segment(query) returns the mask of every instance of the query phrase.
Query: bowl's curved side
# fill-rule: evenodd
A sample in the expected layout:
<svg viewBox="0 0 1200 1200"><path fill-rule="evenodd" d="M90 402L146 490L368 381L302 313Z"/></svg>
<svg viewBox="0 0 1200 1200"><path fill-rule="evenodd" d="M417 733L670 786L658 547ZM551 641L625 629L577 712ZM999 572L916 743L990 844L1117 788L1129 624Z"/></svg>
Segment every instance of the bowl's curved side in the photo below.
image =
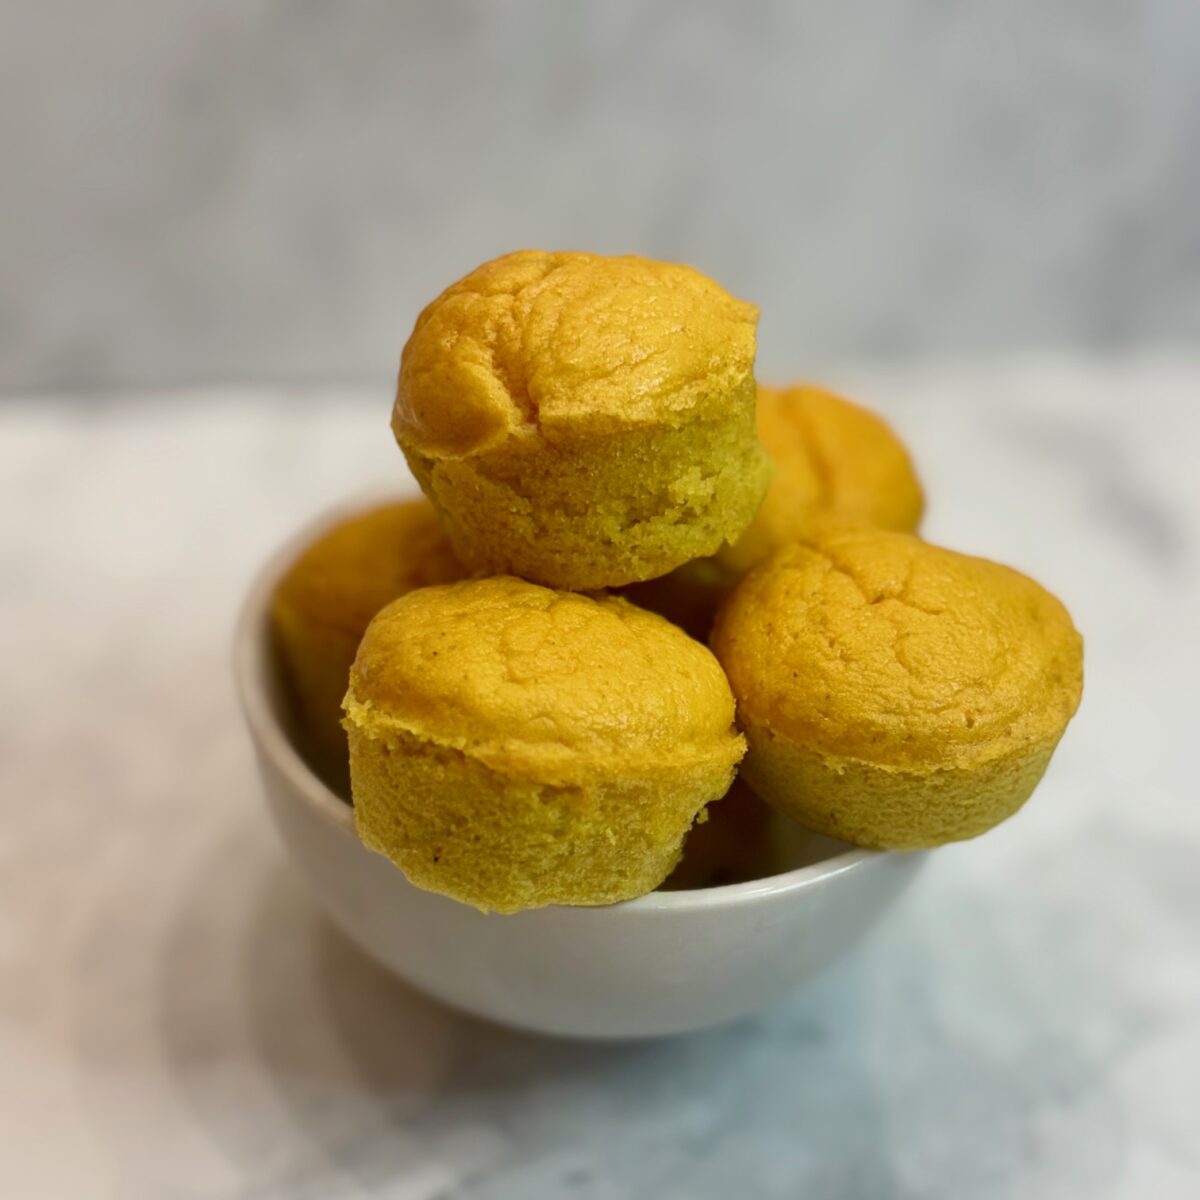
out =
<svg viewBox="0 0 1200 1200"><path fill-rule="evenodd" d="M624 904L595 908L552 907L506 916L489 915L413 886L388 860L367 850L354 834L352 810L306 766L284 731L267 613L274 585L302 542L299 538L279 553L258 577L243 608L235 639L235 672L243 711L253 740L270 812L287 850L317 900L339 927L375 959L415 986L460 1009L512 1026L569 1037L630 1038L682 1032L730 1020L773 1004L850 948L913 877L925 855L855 851L769 879L694 892L656 893Z"/></svg>
<svg viewBox="0 0 1200 1200"><path fill-rule="evenodd" d="M281 769L260 751L260 764L270 811L290 855L313 894L335 923L370 955L411 984L449 1004L485 1018L542 1033L595 1038L631 1038L675 1033L720 1023L768 1006L814 975L853 945L904 887L922 862L922 855L877 855L847 869L815 875L808 885L775 891L763 890L742 900L685 907L640 907L635 903L597 908L547 908L506 916L489 915L413 886L386 859L365 849L347 821L339 827L311 806Z"/></svg>

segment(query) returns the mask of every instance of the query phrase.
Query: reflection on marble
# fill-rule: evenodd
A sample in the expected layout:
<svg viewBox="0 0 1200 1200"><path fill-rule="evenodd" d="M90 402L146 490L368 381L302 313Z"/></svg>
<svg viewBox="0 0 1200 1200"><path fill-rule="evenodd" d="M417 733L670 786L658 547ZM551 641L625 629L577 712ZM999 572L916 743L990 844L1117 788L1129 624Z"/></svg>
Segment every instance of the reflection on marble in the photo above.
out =
<svg viewBox="0 0 1200 1200"><path fill-rule="evenodd" d="M940 851L863 947L781 1007L724 1029L646 1044L578 1045L515 1034L449 1012L393 980L331 930L303 893L266 824L229 677L227 645L237 600L258 560L305 516L372 479L401 478L386 430L387 395L191 394L163 407L113 401L88 415L60 403L13 405L0 414L0 510L7 514L0 571L1 769L0 1056L0 1194L79 1197L441 1198L796 1197L1193 1198L1200 1187L1200 872L1200 823L1190 758L1194 681L1200 677L1200 497L1193 468L1200 442L1200 363L1060 363L854 374L833 381L884 409L912 443L932 496L929 536L1016 563L1042 578L1070 603L1088 642L1086 699L1037 796L1020 816L980 841Z"/></svg>

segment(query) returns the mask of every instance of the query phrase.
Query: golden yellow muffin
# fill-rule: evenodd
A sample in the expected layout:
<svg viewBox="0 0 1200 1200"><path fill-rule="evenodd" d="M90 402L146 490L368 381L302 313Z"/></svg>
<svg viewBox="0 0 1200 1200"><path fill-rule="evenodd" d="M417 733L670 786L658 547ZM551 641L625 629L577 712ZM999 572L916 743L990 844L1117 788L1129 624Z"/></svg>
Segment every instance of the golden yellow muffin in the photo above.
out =
<svg viewBox="0 0 1200 1200"><path fill-rule="evenodd" d="M376 507L348 519L328 531L307 548L277 586L271 606L272 625L285 676L291 691L299 731L315 767L332 782L344 784L347 768L347 742L341 723L341 704L347 688L349 672L362 635L374 614L395 598L415 588L462 578L465 572L456 559L431 505L422 498Z"/></svg>
<svg viewBox="0 0 1200 1200"><path fill-rule="evenodd" d="M915 848L976 836L1013 814L1031 794L1081 697L1083 644L1062 604L1038 584L1009 568L928 545L915 537L868 527L828 528L810 543L786 546L748 574L726 600L713 627L712 644L733 686L749 747L743 772L757 794L810 829L868 847Z"/></svg>
<svg viewBox="0 0 1200 1200"><path fill-rule="evenodd" d="M358 650L345 703L357 830L365 845L388 856L414 884L482 908L508 912L550 904L600 905L638 896L655 888L675 866L685 834L706 804L726 792L745 744L733 725L734 703L725 677L711 652L659 617L612 596L595 599L501 576L415 591L385 608L370 624Z"/></svg>
<svg viewBox="0 0 1200 1200"><path fill-rule="evenodd" d="M809 532L813 519L828 514L902 532L916 532L924 508L924 497L909 454L897 436L880 417L842 397L813 386L801 385L781 389L759 386L757 414L758 436L776 468L767 496L750 526L737 542L718 553L718 562L735 579L771 552Z"/></svg>
<svg viewBox="0 0 1200 1200"><path fill-rule="evenodd" d="M420 314L402 357L392 428L416 478L443 516L457 553L474 571L512 574L550 586L586 590L650 579L735 539L750 521L766 490L769 467L754 435L756 310L689 267L636 258L523 250L488 262L445 291Z"/></svg>

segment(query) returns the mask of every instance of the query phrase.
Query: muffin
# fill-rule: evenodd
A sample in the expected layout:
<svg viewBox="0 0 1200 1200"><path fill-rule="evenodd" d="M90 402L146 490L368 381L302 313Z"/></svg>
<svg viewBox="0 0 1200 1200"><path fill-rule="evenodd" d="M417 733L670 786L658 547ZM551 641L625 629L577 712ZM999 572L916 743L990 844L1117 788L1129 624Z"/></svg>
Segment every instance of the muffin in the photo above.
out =
<svg viewBox="0 0 1200 1200"><path fill-rule="evenodd" d="M458 557L476 573L510 573L544 585L583 591L655 578L740 536L766 491L769 468L755 436L753 368L757 311L691 268L632 257L522 251L488 262L445 291L422 312L403 351L392 430L417 480L442 515Z"/></svg>
<svg viewBox="0 0 1200 1200"><path fill-rule="evenodd" d="M706 804L727 792L745 745L734 726L734 702L724 675L711 652L662 619L615 597L589 598L502 576L413 591L378 613L361 641L345 702L356 825L363 844L388 856L415 885L488 910L508 913L549 904L596 905L632 898L654 889L675 867L685 835Z"/></svg>
<svg viewBox="0 0 1200 1200"><path fill-rule="evenodd" d="M347 742L341 723L341 704L347 688L349 671L362 635L374 614L398 596L419 587L463 578L464 572L453 553L431 505L421 498L376 507L343 521L309 545L278 585L272 599L271 619L282 672L290 690L298 734L310 760L329 782L345 787L347 768Z"/></svg>
<svg viewBox="0 0 1200 1200"><path fill-rule="evenodd" d="M812 830L868 847L909 849L974 837L1016 812L1033 791L1081 697L1083 644L1062 604L1038 584L1007 567L929 545L912 536L865 527L827 528L809 542L785 547L748 574L721 606L711 643L730 680L749 747L743 772L759 796Z"/></svg>
<svg viewBox="0 0 1200 1200"><path fill-rule="evenodd" d="M757 408L757 432L766 452L777 468L762 506L740 540L718 553L718 561L731 578L738 578L769 553L807 533L814 517L831 515L902 532L916 532L924 509L923 493L908 452L891 428L877 415L831 392L807 384L779 389L759 385Z"/></svg>

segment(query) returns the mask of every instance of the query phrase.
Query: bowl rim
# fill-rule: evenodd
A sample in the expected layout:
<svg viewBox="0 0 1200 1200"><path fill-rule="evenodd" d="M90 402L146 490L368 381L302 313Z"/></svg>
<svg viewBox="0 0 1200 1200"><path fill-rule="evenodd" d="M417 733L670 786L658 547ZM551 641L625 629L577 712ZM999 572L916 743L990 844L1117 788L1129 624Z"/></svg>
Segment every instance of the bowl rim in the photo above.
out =
<svg viewBox="0 0 1200 1200"><path fill-rule="evenodd" d="M256 572L238 614L233 639L233 671L242 713L257 749L283 774L314 815L346 835L357 838L351 806L328 787L305 762L286 733L264 684L267 674L266 658L270 641L270 601L280 579L310 541L343 520L379 504L419 498L420 494L414 487L400 488L394 485L376 487L320 511L283 542ZM895 852L854 848L829 858L762 879L703 888L674 891L654 891L634 899L601 906L545 906L550 909L592 912L642 912L698 910L760 900L806 889Z"/></svg>

